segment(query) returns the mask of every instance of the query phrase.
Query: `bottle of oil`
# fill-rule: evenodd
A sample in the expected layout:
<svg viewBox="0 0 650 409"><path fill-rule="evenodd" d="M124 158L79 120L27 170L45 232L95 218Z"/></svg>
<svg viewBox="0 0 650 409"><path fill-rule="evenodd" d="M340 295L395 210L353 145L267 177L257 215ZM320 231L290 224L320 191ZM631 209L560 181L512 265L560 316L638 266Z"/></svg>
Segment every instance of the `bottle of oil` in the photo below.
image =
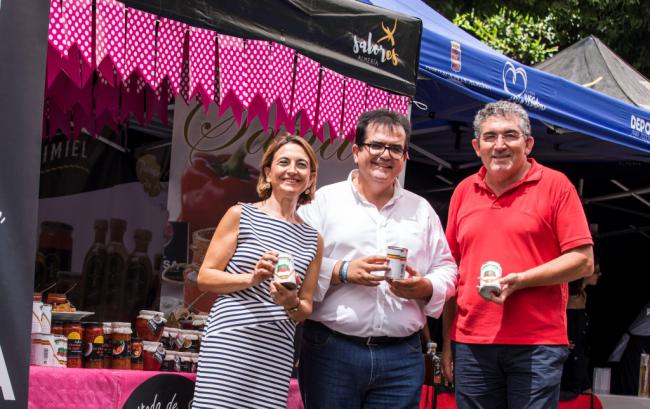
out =
<svg viewBox="0 0 650 409"><path fill-rule="evenodd" d="M102 298L103 321L125 321L125 296L126 280L127 252L123 242L123 237L128 223L122 219L111 219L109 227L110 233L110 237L106 247L106 259Z"/></svg>
<svg viewBox="0 0 650 409"><path fill-rule="evenodd" d="M150 307L148 304L151 300L150 294L152 290L153 272L152 263L148 255L148 248L151 241L152 235L151 231L143 229L136 229L134 234L135 244L135 250L128 256L126 280L126 293L127 309L134 319L140 309L146 309Z"/></svg>
<svg viewBox="0 0 650 409"><path fill-rule="evenodd" d="M646 353L642 353L640 357L640 373L639 378L638 397L649 397L649 374L650 367L649 365L650 355Z"/></svg>
<svg viewBox="0 0 650 409"><path fill-rule="evenodd" d="M95 237L93 243L87 252L84 260L81 283L81 290L80 309L85 310L96 311L101 303L102 285L103 285L106 263L106 238L108 227L108 221L105 219L97 219L94 224Z"/></svg>

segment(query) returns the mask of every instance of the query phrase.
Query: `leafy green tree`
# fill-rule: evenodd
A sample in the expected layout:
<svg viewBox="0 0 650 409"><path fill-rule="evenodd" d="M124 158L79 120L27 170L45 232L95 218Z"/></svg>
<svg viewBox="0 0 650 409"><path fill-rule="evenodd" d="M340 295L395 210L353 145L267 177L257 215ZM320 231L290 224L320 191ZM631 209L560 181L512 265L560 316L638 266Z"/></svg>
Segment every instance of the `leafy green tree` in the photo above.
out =
<svg viewBox="0 0 650 409"><path fill-rule="evenodd" d="M557 52L557 37L553 25L553 15L548 15L543 18L538 18L504 7L500 7L495 14L482 18L476 15L474 11L455 15L453 23L471 33L495 49L510 57L527 64L533 64L543 61Z"/></svg>

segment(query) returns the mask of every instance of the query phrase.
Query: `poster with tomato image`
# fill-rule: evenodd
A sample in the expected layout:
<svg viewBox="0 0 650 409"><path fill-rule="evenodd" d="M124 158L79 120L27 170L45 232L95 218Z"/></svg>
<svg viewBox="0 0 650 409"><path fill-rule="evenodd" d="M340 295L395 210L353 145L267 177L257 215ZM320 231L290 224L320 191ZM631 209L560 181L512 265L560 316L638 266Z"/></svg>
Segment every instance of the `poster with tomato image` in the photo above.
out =
<svg viewBox="0 0 650 409"><path fill-rule="evenodd" d="M197 271L216 226L229 207L239 202L255 202L259 200L256 191L260 162L265 147L276 134L273 130L274 111L270 113L269 131L264 130L257 118L247 125L245 114L240 127L229 110L219 117L216 106L211 105L207 113L201 104L186 105L180 98L175 105L174 124L167 209L170 215L169 234L179 230L179 224L186 224L189 254L188 266L173 267L174 260L168 259L163 264L161 299L161 310L171 311L183 306L195 311L209 312L216 295L202 293L196 286ZM304 136L316 152L319 162L318 187L343 180L354 167L350 141L337 139L331 143L326 129L323 143L310 131Z"/></svg>

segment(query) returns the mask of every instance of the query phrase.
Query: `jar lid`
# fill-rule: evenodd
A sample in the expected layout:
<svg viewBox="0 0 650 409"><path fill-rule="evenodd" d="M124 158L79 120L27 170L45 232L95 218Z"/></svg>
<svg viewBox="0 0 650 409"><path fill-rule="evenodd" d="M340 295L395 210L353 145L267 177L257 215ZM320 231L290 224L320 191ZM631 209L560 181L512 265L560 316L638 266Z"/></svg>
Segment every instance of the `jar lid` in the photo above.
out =
<svg viewBox="0 0 650 409"><path fill-rule="evenodd" d="M156 352L158 348L162 346L162 343L153 341L143 341L143 349L148 352Z"/></svg>
<svg viewBox="0 0 650 409"><path fill-rule="evenodd" d="M165 360L173 360L178 356L178 352L177 351L167 350L166 349Z"/></svg>
<svg viewBox="0 0 650 409"><path fill-rule="evenodd" d="M165 323L168 321L164 318L163 318L162 314L158 315L159 314L143 314L141 310L140 316L139 314L135 319L153 320L158 323L163 322L161 323Z"/></svg>
<svg viewBox="0 0 650 409"><path fill-rule="evenodd" d="M139 314L150 315L158 315L163 316L164 314L163 312L151 310L141 310L140 309Z"/></svg>
<svg viewBox="0 0 650 409"><path fill-rule="evenodd" d="M196 319L192 321L192 326L197 327L204 326L206 324L206 320L202 319Z"/></svg>
<svg viewBox="0 0 650 409"><path fill-rule="evenodd" d="M170 327L171 328L166 328L165 327L164 332L168 332L171 336L172 332L174 335L178 334L178 332L182 331L182 330L178 328Z"/></svg>

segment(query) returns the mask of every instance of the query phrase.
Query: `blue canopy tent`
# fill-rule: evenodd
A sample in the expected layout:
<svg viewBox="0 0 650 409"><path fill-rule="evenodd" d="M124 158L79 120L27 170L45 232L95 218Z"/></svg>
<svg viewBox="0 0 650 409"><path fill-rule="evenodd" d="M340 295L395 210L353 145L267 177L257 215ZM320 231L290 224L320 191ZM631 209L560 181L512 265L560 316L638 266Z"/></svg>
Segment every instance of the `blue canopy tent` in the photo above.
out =
<svg viewBox="0 0 650 409"><path fill-rule="evenodd" d="M533 133L536 139L533 156L544 162L597 162L627 160L650 162L650 112L641 109L551 74L521 64L493 50L453 24L420 0L369 0L374 5L421 18L423 26L416 99L427 106L426 111L413 106L412 118L414 126L413 139L415 158L421 155L447 168L461 168L471 166L477 159L471 149L472 121L475 112L486 102L502 99L512 100L525 106L533 120Z"/></svg>

